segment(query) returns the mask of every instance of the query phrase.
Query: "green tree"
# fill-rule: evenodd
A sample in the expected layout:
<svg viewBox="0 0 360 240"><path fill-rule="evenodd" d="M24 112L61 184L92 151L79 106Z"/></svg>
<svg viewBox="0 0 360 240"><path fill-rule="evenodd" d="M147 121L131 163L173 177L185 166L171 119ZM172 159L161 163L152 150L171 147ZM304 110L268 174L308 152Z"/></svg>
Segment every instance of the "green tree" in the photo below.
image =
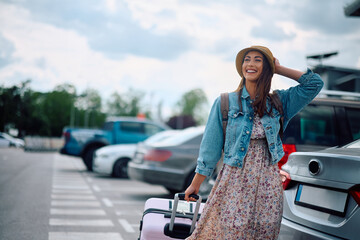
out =
<svg viewBox="0 0 360 240"><path fill-rule="evenodd" d="M144 93L140 91L132 89L129 89L127 93L123 94L120 95L119 93L115 92L111 95L110 99L107 103L107 114L113 116L136 116L140 113L142 112L146 114L148 118L150 114L149 112L145 112L143 108L141 106L142 99L144 95Z"/></svg>
<svg viewBox="0 0 360 240"><path fill-rule="evenodd" d="M178 101L177 106L180 111L181 116L182 115L189 116L193 116L197 123L202 123L205 121L203 108L208 101L206 95L203 90L198 88L199 89L194 89L189 91L182 95L181 99Z"/></svg>

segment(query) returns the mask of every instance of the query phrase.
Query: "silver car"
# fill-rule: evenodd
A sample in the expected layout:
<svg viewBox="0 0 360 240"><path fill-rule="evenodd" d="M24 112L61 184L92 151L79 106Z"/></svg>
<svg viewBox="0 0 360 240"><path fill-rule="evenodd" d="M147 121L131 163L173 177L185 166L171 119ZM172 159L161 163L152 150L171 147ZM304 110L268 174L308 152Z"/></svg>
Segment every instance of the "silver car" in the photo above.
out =
<svg viewBox="0 0 360 240"><path fill-rule="evenodd" d="M284 192L284 208L279 240L289 239L293 240L300 239L360 239L360 140L357 140L340 148L333 148L316 152L298 152L291 154L287 163L283 166L282 170L285 171L283 178Z"/></svg>

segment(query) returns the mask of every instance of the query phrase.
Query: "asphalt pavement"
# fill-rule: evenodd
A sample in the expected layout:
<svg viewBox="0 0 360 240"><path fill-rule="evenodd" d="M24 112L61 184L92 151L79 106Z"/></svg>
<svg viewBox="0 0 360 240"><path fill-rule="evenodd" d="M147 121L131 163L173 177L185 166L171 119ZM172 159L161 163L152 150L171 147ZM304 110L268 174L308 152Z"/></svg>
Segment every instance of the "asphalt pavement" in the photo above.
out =
<svg viewBox="0 0 360 240"><path fill-rule="evenodd" d="M139 225L142 215L145 201L150 197L172 198L164 188L126 179L116 179L87 171L80 158L71 157L55 153L27 152L20 149L0 149L0 240L22 240L26 239L49 240L124 240L137 239L139 235Z"/></svg>

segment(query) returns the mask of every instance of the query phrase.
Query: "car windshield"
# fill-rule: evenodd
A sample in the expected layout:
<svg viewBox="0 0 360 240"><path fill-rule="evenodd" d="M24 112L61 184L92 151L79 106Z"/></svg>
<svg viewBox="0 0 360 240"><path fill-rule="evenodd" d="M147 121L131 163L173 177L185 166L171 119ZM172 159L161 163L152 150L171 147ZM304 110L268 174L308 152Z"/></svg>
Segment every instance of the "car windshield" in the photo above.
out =
<svg viewBox="0 0 360 240"><path fill-rule="evenodd" d="M360 150L360 139L357 140L343 147L346 148L359 148Z"/></svg>
<svg viewBox="0 0 360 240"><path fill-rule="evenodd" d="M160 145L164 144L173 146L175 145L179 145L189 140L194 138L194 137L198 136L204 132L205 126L201 126L199 127L190 127L183 130L179 131L175 134L170 137L165 139L161 141L156 143L156 145Z"/></svg>

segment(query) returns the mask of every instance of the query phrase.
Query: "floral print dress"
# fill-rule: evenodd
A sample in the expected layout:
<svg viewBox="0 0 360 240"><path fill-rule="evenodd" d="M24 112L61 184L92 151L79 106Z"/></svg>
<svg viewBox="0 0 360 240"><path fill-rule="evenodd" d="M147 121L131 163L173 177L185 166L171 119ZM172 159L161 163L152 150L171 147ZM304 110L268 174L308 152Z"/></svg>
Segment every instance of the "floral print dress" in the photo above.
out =
<svg viewBox="0 0 360 240"><path fill-rule="evenodd" d="M271 165L270 160L271 157L268 148L264 130L259 117L255 115L249 148L244 160L243 168L234 167L224 164L220 172L202 213L195 230L188 240L224 240L277 239L280 228L283 205L283 194L281 181L277 164Z"/></svg>

